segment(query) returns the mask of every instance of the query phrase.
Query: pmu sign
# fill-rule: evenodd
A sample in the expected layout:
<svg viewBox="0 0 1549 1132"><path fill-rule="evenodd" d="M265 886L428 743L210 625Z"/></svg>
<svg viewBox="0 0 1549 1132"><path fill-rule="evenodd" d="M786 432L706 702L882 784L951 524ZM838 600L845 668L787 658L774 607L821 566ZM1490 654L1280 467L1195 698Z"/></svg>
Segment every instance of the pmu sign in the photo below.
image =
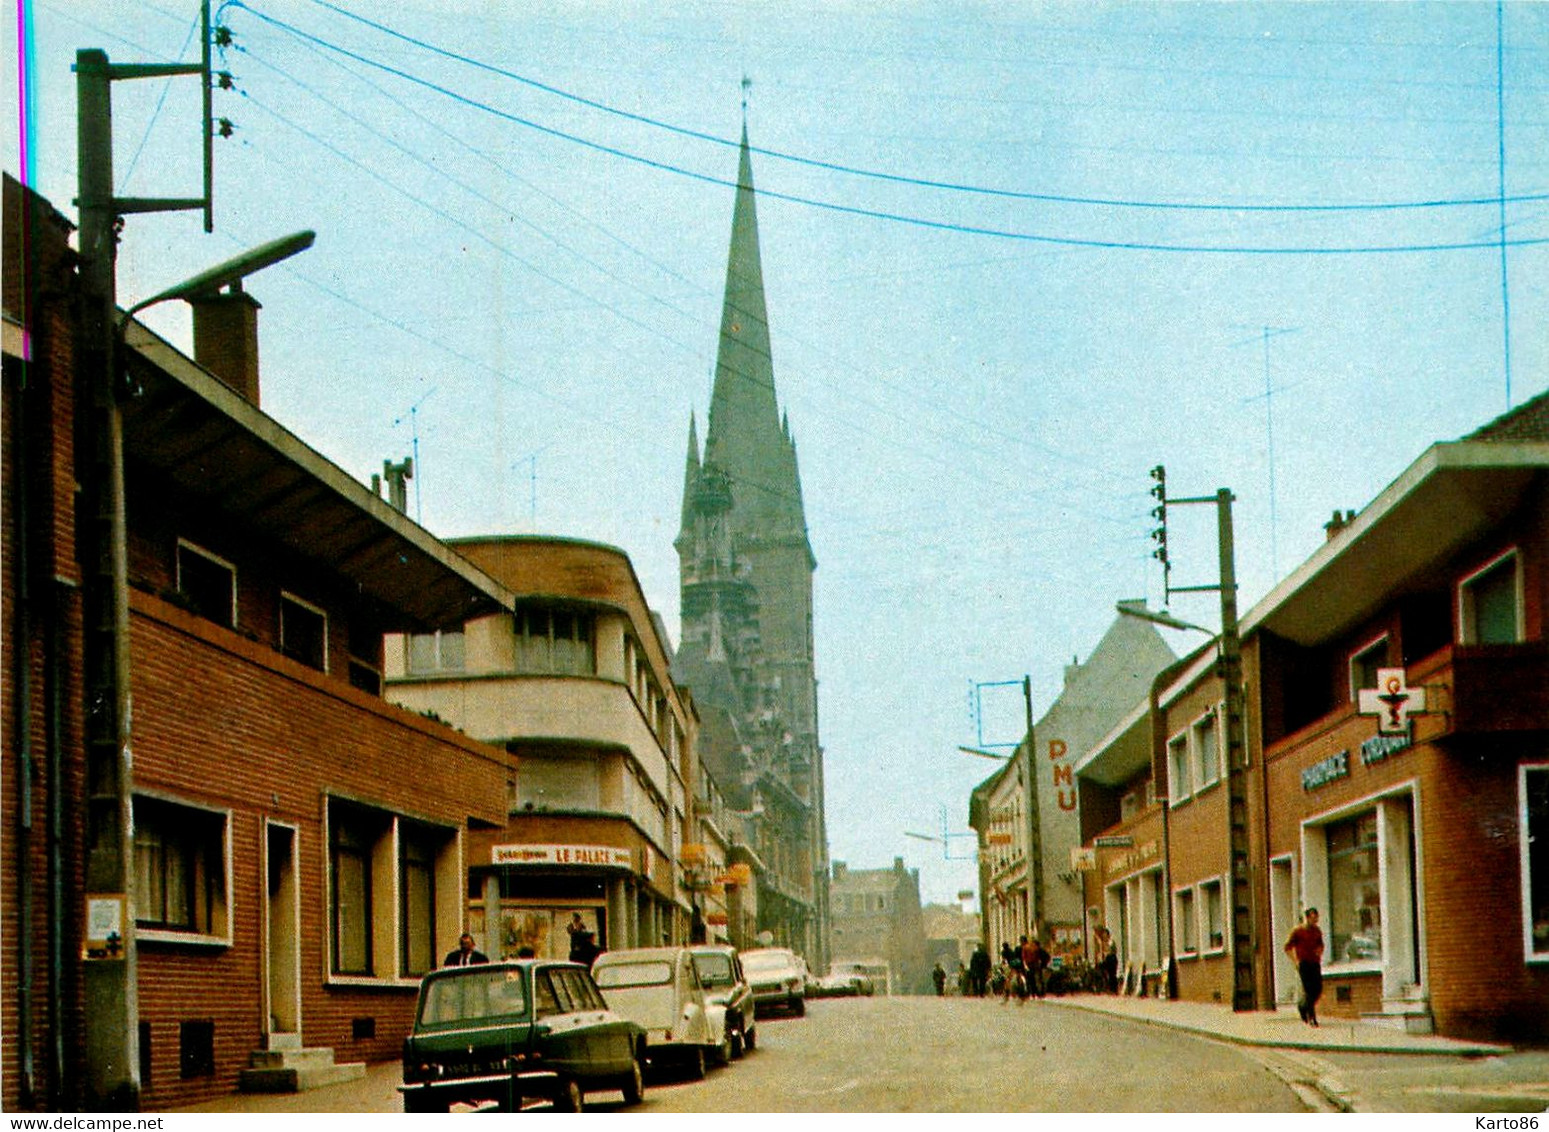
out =
<svg viewBox="0 0 1549 1132"><path fill-rule="evenodd" d="M1063 739L1050 739L1047 748L1051 778L1056 791L1056 799L1061 810L1074 811L1077 807L1078 800L1073 778L1072 767L1066 759L1068 752L1068 745Z"/></svg>

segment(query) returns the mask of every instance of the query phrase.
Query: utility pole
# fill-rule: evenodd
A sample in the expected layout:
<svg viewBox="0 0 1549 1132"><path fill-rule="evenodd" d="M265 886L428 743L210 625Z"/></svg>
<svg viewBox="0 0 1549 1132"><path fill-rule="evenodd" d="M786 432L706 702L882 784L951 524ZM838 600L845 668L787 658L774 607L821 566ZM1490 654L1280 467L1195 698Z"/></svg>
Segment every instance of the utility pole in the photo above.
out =
<svg viewBox="0 0 1549 1132"><path fill-rule="evenodd" d="M85 1079L74 1092L89 1110L138 1111L140 1094L134 893L131 698L126 527L121 399L124 393L116 294L116 247L121 217L130 213L199 209L210 219L210 4L202 4L203 47L199 64L112 64L102 49L77 51L79 240L84 304L79 332L86 401L82 414L84 441L78 461L82 489L78 505L83 515L83 671L85 694L85 799L84 891L79 916L86 946L83 966ZM116 198L113 189L111 83L118 79L200 75L205 88L205 196L195 199Z"/></svg>
<svg viewBox="0 0 1549 1132"><path fill-rule="evenodd" d="M1036 747L1031 690L1030 675L1025 675L1022 682L1024 697L1026 724L1024 772L1026 777L1027 827L1027 869L1026 886L1029 900L1028 931L1029 936L1037 934L1037 925L1044 909L1044 877L1037 772Z"/></svg>
<svg viewBox="0 0 1549 1132"><path fill-rule="evenodd" d="M1228 488L1220 488L1214 496L1167 498L1163 489L1159 511L1163 526L1159 542L1166 547L1166 507L1179 505L1214 504L1217 512L1219 568L1219 584L1181 587L1164 586L1168 601L1173 593L1219 591L1221 610L1217 673L1223 685L1227 771L1227 786L1229 874L1229 911L1232 921L1233 1011L1251 1011L1257 1009L1257 989L1254 968L1254 928L1249 849L1249 814L1245 725L1231 507L1234 497ZM1165 485L1165 470L1159 467L1151 473L1158 483Z"/></svg>

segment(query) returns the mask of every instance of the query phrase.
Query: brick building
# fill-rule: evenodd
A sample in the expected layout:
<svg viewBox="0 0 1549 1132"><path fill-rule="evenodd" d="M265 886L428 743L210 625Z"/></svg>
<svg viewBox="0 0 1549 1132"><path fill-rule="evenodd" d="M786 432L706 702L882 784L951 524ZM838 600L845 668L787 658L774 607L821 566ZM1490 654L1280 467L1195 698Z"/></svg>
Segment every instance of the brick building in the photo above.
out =
<svg viewBox="0 0 1549 1132"><path fill-rule="evenodd" d="M8 177L5 182L3 661L4 762L0 766L0 870L8 880L0 897L0 1015L4 1108L180 1106L235 1089L246 1071L254 1084L301 1083L339 1058L352 1063L397 1056L422 974L457 943L470 829L502 823L513 758L381 699L382 634L431 630L512 604L511 595L266 416L257 406L256 303L240 293L209 298L224 310L194 336L215 374L133 322L124 337L129 375L121 405L129 593L126 661L132 705L127 893L90 893L85 881L94 785L87 781L87 628L81 591L90 571L78 485L87 477L83 366L93 344L79 337L80 283L66 219ZM116 970L125 985L131 1026L106 1034L92 1011L93 979ZM118 920L100 941L87 902ZM108 1096L92 1093L102 1079L116 1082Z"/></svg>
<svg viewBox="0 0 1549 1132"><path fill-rule="evenodd" d="M1326 938L1324 1017L1356 1017L1457 1036L1540 1039L1549 1034L1549 556L1549 396L1541 396L1462 440L1433 445L1362 511L1336 513L1323 546L1242 618L1254 997L1261 1008L1295 1002L1296 972L1279 948L1305 906L1319 908ZM1153 696L1079 762L1088 913L1113 928L1132 986L1162 991L1167 968L1181 997L1231 1002L1233 983L1221 685L1213 643L1161 676Z"/></svg>

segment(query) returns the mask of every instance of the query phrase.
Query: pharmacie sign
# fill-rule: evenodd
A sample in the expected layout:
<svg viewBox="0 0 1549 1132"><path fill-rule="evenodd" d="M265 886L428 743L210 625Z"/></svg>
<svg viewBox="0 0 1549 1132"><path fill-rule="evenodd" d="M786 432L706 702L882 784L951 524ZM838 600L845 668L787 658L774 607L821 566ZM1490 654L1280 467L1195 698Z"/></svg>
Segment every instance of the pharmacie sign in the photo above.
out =
<svg viewBox="0 0 1549 1132"><path fill-rule="evenodd" d="M1326 758L1304 769L1301 773L1302 784L1304 791L1311 791L1349 774L1349 751L1343 751Z"/></svg>
<svg viewBox="0 0 1549 1132"><path fill-rule="evenodd" d="M631 850L608 846L549 844L514 844L492 846L491 864L509 866L578 866L630 868L633 862Z"/></svg>

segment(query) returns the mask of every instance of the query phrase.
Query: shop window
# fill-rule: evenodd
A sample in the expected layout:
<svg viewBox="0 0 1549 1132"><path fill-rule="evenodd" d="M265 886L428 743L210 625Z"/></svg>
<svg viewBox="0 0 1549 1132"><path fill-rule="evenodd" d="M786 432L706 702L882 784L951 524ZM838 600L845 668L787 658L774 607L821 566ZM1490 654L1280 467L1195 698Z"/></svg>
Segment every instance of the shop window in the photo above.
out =
<svg viewBox="0 0 1549 1132"><path fill-rule="evenodd" d="M236 570L233 564L180 538L176 552L176 588L184 602L200 616L227 627L233 627L237 624Z"/></svg>
<svg viewBox="0 0 1549 1132"><path fill-rule="evenodd" d="M1339 963L1381 960L1381 922L1377 814L1374 809L1351 818L1328 824L1325 829L1328 876L1328 901L1329 961Z"/></svg>
<svg viewBox="0 0 1549 1132"><path fill-rule="evenodd" d="M323 610L288 593L282 593L280 607L280 650L286 656L319 671L327 671L327 617Z"/></svg>
<svg viewBox="0 0 1549 1132"><path fill-rule="evenodd" d="M1460 628L1463 644L1507 644L1520 642L1523 636L1520 561L1516 551L1511 551L1460 582Z"/></svg>
<svg viewBox="0 0 1549 1132"><path fill-rule="evenodd" d="M133 801L136 923L142 932L190 933L220 938L228 938L226 814L137 795Z"/></svg>
<svg viewBox="0 0 1549 1132"><path fill-rule="evenodd" d="M1202 917L1202 925L1206 951L1224 951L1224 913L1223 886L1221 880L1212 880L1201 883L1199 887Z"/></svg>
<svg viewBox="0 0 1549 1132"><path fill-rule="evenodd" d="M1352 655L1349 662L1349 700L1357 703L1359 691L1378 688L1378 670L1388 666L1388 637L1384 635Z"/></svg>
<svg viewBox="0 0 1549 1132"><path fill-rule="evenodd" d="M1534 960L1549 961L1549 765L1523 767L1521 783L1523 818L1521 825L1526 948L1526 954Z"/></svg>
<svg viewBox="0 0 1549 1132"><path fill-rule="evenodd" d="M1175 938L1179 954L1190 955L1199 952L1199 926L1194 888L1179 889L1175 894Z"/></svg>
<svg viewBox="0 0 1549 1132"><path fill-rule="evenodd" d="M460 630L419 634L413 634L408 638L407 669L410 674L428 674L465 671L465 634Z"/></svg>
<svg viewBox="0 0 1549 1132"><path fill-rule="evenodd" d="M1169 799L1173 806L1186 800L1193 794L1193 783L1188 746L1188 737L1186 733L1175 736L1168 741L1167 752Z"/></svg>

